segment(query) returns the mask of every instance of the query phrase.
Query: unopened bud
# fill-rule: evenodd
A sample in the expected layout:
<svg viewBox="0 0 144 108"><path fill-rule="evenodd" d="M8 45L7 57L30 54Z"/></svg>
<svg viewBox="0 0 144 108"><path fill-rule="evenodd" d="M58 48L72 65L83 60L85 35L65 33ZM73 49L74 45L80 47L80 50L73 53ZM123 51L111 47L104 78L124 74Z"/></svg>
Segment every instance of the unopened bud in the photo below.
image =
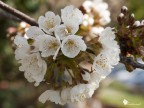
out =
<svg viewBox="0 0 144 108"><path fill-rule="evenodd" d="M129 24L132 25L134 24L135 20L135 15L133 14L132 13L129 17Z"/></svg>
<svg viewBox="0 0 144 108"><path fill-rule="evenodd" d="M121 26L124 21L124 14L122 13L120 13L117 19L119 24L120 24Z"/></svg>
<svg viewBox="0 0 144 108"><path fill-rule="evenodd" d="M141 23L141 25L144 25L144 20L142 20Z"/></svg>
<svg viewBox="0 0 144 108"><path fill-rule="evenodd" d="M135 16L132 12L131 17L134 18L135 18Z"/></svg>
<svg viewBox="0 0 144 108"><path fill-rule="evenodd" d="M131 27L129 26L125 27L128 29Z"/></svg>
<svg viewBox="0 0 144 108"><path fill-rule="evenodd" d="M134 21L136 22L132 25L136 27L137 27L141 25L140 21Z"/></svg>
<svg viewBox="0 0 144 108"><path fill-rule="evenodd" d="M124 15L125 14L128 12L128 8L125 6L124 5L121 9L121 11Z"/></svg>
<svg viewBox="0 0 144 108"><path fill-rule="evenodd" d="M123 18L124 16L123 12L122 14L121 12L119 15L120 18Z"/></svg>

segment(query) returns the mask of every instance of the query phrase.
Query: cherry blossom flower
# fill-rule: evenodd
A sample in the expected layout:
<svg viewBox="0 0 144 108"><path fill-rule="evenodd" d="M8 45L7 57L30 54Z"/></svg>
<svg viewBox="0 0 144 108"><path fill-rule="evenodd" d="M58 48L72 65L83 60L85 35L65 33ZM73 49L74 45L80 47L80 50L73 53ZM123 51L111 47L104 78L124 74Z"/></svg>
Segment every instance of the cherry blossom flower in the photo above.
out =
<svg viewBox="0 0 144 108"><path fill-rule="evenodd" d="M31 54L25 57L18 62L21 63L21 66L19 67L20 71L25 71L25 76L27 80L31 82L31 81L35 81L35 84L36 86L39 85L40 82L43 81L45 73L46 73L47 67L46 62L43 60L41 58L39 53L35 53ZM31 80L32 79L34 80Z"/></svg>
<svg viewBox="0 0 144 108"><path fill-rule="evenodd" d="M71 89L71 93L70 91L71 97L71 101L74 102L78 102L83 101L87 98L89 98L93 95L94 91L98 86L94 83L90 84L81 84L77 85Z"/></svg>
<svg viewBox="0 0 144 108"><path fill-rule="evenodd" d="M59 36L61 40L62 40L69 35L74 35L79 29L79 25L82 23L83 19L83 15L81 11L79 9L75 8L71 5L72 6L68 6L61 10L61 16L63 23L62 25L58 25L55 30L55 34L58 38Z"/></svg>
<svg viewBox="0 0 144 108"><path fill-rule="evenodd" d="M65 105L63 104L65 103L63 103L61 98L60 95L60 91L49 90L45 91L39 98L39 101L43 103L44 103L48 100L49 100L56 103L57 104Z"/></svg>
<svg viewBox="0 0 144 108"><path fill-rule="evenodd" d="M76 35L70 35L62 41L62 47L61 45L62 48L61 49L64 55L70 58L73 58L78 55L80 51L85 51L87 47L85 43L82 39L82 38Z"/></svg>
<svg viewBox="0 0 144 108"><path fill-rule="evenodd" d="M74 22L72 23L78 22L76 23L81 24L83 20L83 15L81 11L79 9L75 8L73 7L75 6L70 5L72 6L66 6L65 8L61 10L61 14L62 20L64 23L69 22Z"/></svg>
<svg viewBox="0 0 144 108"><path fill-rule="evenodd" d="M15 56L16 60L18 60L22 59L26 56L29 55L30 51L30 47L28 43L27 44L27 39L18 35L17 35L14 40L14 42L17 46L17 49L15 51Z"/></svg>
<svg viewBox="0 0 144 108"><path fill-rule="evenodd" d="M65 24L65 23L56 27L55 32L56 37L58 37L62 40L68 36L70 35L74 35L78 30L79 29L79 25L72 22L70 23Z"/></svg>
<svg viewBox="0 0 144 108"><path fill-rule="evenodd" d="M108 10L108 4L102 0L91 0L93 1L86 0L83 4L84 8L86 9L87 13L90 13L92 9L93 10L96 11L98 15L100 18L99 17L99 22L101 25L105 25L109 23L111 21L110 16L110 12Z"/></svg>
<svg viewBox="0 0 144 108"><path fill-rule="evenodd" d="M45 34L41 29L35 26L31 26L26 32L26 37L27 35L28 39L33 39L33 41L32 45L35 46L33 50L36 51L38 51L39 50L41 37Z"/></svg>
<svg viewBox="0 0 144 108"><path fill-rule="evenodd" d="M120 50L118 45L116 41L113 39L115 39L115 35L113 31L112 32L112 28L108 27L98 36L100 36L99 40L103 47L103 49L101 53L97 56L95 58L94 62L93 67L95 70L97 72L103 76L107 76L111 71L111 69L114 67L112 66L118 64L118 63L120 59L119 60L119 56Z"/></svg>
<svg viewBox="0 0 144 108"><path fill-rule="evenodd" d="M56 38L52 36L48 35L43 35L41 38L40 47L39 48L42 53L41 52L42 57L48 57L52 55L54 56L55 59L55 55L56 57L60 48L60 41Z"/></svg>
<svg viewBox="0 0 144 108"><path fill-rule="evenodd" d="M54 13L50 11L46 13L45 16L44 18L44 16L40 16L38 20L39 27L45 31L46 33L51 34L54 30L56 25L60 25L61 21L60 17L59 16L54 14Z"/></svg>

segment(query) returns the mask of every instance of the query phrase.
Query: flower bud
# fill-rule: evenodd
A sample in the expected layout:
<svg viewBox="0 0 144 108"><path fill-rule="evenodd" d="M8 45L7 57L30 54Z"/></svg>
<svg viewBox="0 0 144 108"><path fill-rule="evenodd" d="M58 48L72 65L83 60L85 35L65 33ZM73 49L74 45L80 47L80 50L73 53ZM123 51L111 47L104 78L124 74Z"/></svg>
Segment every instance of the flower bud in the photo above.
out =
<svg viewBox="0 0 144 108"><path fill-rule="evenodd" d="M134 24L135 20L135 15L132 13L129 17L129 24L132 25Z"/></svg>
<svg viewBox="0 0 144 108"><path fill-rule="evenodd" d="M119 24L120 24L121 26L124 21L124 14L122 13L120 13L117 19Z"/></svg>
<svg viewBox="0 0 144 108"><path fill-rule="evenodd" d="M128 12L128 8L125 6L124 5L121 9L121 11L124 15L125 14Z"/></svg>
<svg viewBox="0 0 144 108"><path fill-rule="evenodd" d="M144 20L142 20L141 23L141 25L144 25Z"/></svg>
<svg viewBox="0 0 144 108"><path fill-rule="evenodd" d="M141 25L140 21L134 21L136 22L132 25L135 27L137 27Z"/></svg>

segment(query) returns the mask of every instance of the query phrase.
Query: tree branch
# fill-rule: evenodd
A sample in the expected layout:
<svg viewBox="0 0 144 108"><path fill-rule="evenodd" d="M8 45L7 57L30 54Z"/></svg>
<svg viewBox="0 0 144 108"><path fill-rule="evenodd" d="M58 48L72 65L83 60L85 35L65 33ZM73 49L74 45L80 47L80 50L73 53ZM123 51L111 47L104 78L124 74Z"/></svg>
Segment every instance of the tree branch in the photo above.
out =
<svg viewBox="0 0 144 108"><path fill-rule="evenodd" d="M5 11L6 11L11 14L15 16L21 20L24 21L33 26L38 26L37 22L32 18L29 16L13 8L1 1L0 2L0 8L4 10Z"/></svg>
<svg viewBox="0 0 144 108"><path fill-rule="evenodd" d="M132 67L142 69L144 70L144 64L142 64L138 62L134 61L132 57L128 57L120 56L120 62L131 65Z"/></svg>

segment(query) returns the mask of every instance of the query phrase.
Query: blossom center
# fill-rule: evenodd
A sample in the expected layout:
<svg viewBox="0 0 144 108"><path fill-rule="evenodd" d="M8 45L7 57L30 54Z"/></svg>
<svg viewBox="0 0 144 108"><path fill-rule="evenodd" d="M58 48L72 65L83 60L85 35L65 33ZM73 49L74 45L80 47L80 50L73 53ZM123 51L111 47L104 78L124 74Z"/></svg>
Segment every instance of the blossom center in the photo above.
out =
<svg viewBox="0 0 144 108"><path fill-rule="evenodd" d="M56 48L60 45L56 42L50 42L52 43L48 45L49 50L50 49Z"/></svg>
<svg viewBox="0 0 144 108"><path fill-rule="evenodd" d="M69 39L67 42L67 44L70 48L71 47L75 44L74 41Z"/></svg>
<svg viewBox="0 0 144 108"><path fill-rule="evenodd" d="M53 28L54 26L54 22L53 24L54 20L54 19L51 21L47 21L45 22L45 26L48 28Z"/></svg>

